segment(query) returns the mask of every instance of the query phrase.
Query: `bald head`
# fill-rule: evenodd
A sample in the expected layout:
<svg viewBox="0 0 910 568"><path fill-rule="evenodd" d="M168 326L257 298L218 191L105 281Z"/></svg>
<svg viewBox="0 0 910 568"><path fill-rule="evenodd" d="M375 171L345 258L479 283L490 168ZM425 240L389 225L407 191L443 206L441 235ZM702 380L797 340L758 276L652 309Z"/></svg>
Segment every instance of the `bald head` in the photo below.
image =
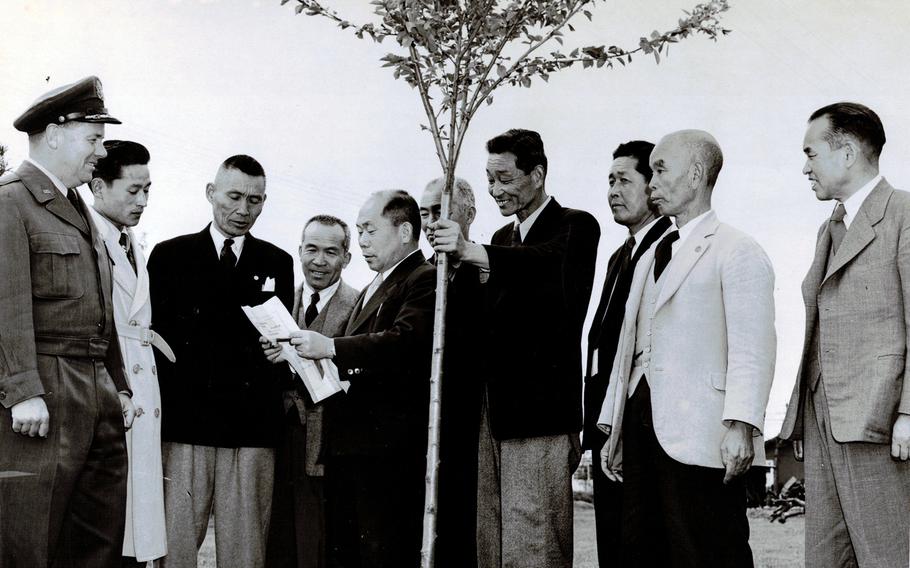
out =
<svg viewBox="0 0 910 568"><path fill-rule="evenodd" d="M723 157L721 149L716 139L710 133L700 130L691 129L678 131L667 135L661 140L661 144L666 143L673 145L677 145L686 151L691 164L700 166L705 186L709 189L713 189L723 164Z"/></svg>
<svg viewBox="0 0 910 568"><path fill-rule="evenodd" d="M709 210L711 206L711 195L723 162L722 152L715 138L709 133L698 130L683 130L669 134L662 138L651 154L650 163L653 173L650 185L652 190L651 199L662 215L673 216L680 227L693 218Z"/></svg>
<svg viewBox="0 0 910 568"><path fill-rule="evenodd" d="M468 238L470 226L473 222L476 214L474 194L470 184L463 178L455 177L449 218L460 225L464 237ZM436 221L440 218L442 195L445 184L445 178L441 177L433 180L426 185L420 200L420 212L422 229L426 233L428 224Z"/></svg>

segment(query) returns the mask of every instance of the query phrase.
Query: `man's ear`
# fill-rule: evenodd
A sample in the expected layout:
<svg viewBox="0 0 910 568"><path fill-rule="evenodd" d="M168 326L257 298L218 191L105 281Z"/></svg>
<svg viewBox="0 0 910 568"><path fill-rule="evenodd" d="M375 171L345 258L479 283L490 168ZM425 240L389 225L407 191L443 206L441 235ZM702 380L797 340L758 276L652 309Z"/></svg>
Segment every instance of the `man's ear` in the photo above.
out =
<svg viewBox="0 0 910 568"><path fill-rule="evenodd" d="M90 184L90 188L92 193L96 199L103 199L103 191L105 188L105 182L100 178L95 177L91 180Z"/></svg>
<svg viewBox="0 0 910 568"><path fill-rule="evenodd" d="M348 265L352 257L350 252L349 251L345 251L343 255L343 257L342 268L346 268Z"/></svg>
<svg viewBox="0 0 910 568"><path fill-rule="evenodd" d="M700 182L704 180L705 170L703 163L696 161L690 165L688 173L689 179L690 187L697 187Z"/></svg>
<svg viewBox="0 0 910 568"><path fill-rule="evenodd" d="M410 222L406 221L401 223L398 227L398 232L400 241L404 244L410 243L413 239L414 235L414 228Z"/></svg>
<svg viewBox="0 0 910 568"><path fill-rule="evenodd" d="M535 188L538 189L543 186L543 184L545 177L545 172L544 168L542 164L539 164L533 168L530 175Z"/></svg>
<svg viewBox="0 0 910 568"><path fill-rule="evenodd" d="M476 215L476 207L470 206L465 210L464 214L465 224L468 225L472 224L475 219Z"/></svg>
<svg viewBox="0 0 910 568"><path fill-rule="evenodd" d="M847 138L843 145L844 155L844 164L846 168L851 168L858 160L860 149L857 143L851 139Z"/></svg>
<svg viewBox="0 0 910 568"><path fill-rule="evenodd" d="M50 148L55 150L58 149L60 141L58 137L62 136L62 127L55 124L48 124L45 129L44 136L44 143Z"/></svg>
<svg viewBox="0 0 910 568"><path fill-rule="evenodd" d="M215 189L215 188L214 184L210 182L206 184L206 188L205 192L206 196L206 198L211 204L213 201L212 194L214 193Z"/></svg>

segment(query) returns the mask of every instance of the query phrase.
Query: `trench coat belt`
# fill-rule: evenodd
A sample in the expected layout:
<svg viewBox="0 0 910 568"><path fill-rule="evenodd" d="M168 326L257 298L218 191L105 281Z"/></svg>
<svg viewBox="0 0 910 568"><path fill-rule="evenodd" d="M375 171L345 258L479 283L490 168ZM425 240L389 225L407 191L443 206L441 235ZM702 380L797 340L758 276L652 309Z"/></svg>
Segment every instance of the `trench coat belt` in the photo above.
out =
<svg viewBox="0 0 910 568"><path fill-rule="evenodd" d="M105 338L82 338L47 336L38 335L35 339L37 353L46 355L81 358L102 359L106 358L109 344L109 340Z"/></svg>
<svg viewBox="0 0 910 568"><path fill-rule="evenodd" d="M134 323L118 322L116 324L117 332L119 336L139 341L144 346L154 345L172 364L176 360L173 350L161 336L147 327L139 326Z"/></svg>

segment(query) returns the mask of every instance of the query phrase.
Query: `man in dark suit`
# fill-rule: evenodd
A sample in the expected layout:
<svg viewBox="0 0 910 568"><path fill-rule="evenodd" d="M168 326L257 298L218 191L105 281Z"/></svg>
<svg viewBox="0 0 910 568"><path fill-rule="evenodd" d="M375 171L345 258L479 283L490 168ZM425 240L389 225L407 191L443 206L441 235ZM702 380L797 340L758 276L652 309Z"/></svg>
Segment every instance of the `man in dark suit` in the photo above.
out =
<svg viewBox="0 0 910 568"><path fill-rule="evenodd" d="M126 512L127 457L124 430L132 422L133 410L114 323L110 259L100 236L75 188L92 180L95 163L106 155L103 143L105 123L120 124L105 110L99 79L92 76L43 95L13 123L16 129L29 134L29 158L15 171L0 178L0 422L0 568L60 565L83 567L115 567L120 565Z"/></svg>
<svg viewBox="0 0 910 568"><path fill-rule="evenodd" d="M440 453L437 496L437 530L435 560L436 568L470 568L477 564L476 549L477 451L482 394L478 374L484 351L482 343L483 318L477 307L483 303L483 288L477 266L465 263L450 267L446 316L446 328L441 397ZM466 180L456 177L451 197L449 218L460 225L464 239L469 239L470 227L476 214L473 190ZM422 227L431 246L435 237L427 225L439 220L445 177L430 181L421 196L420 207Z"/></svg>
<svg viewBox="0 0 910 568"><path fill-rule="evenodd" d="M811 568L851 566L906 567L910 553L910 380L906 365L910 311L910 194L895 189L879 174L879 158L886 139L882 122L875 112L861 104L845 102L825 106L811 115L804 141L805 173L818 199L837 202L831 217L818 230L815 258L801 287L806 308L806 335L800 369L780 437L795 440L794 448L804 450L806 481L805 565Z"/></svg>
<svg viewBox="0 0 910 568"><path fill-rule="evenodd" d="M293 262L291 256L269 243L248 234L265 204L265 175L260 163L247 155L229 157L219 168L214 181L206 186L206 197L212 205L213 222L201 231L162 242L151 253L148 264L154 328L174 346L176 365L156 355L161 389L163 455L168 551L162 565L174 567L195 566L197 551L205 536L210 512L214 508L216 549L219 562L256 568L263 566L273 486L275 449L282 429L281 387L287 379L288 369L271 365L261 351L257 330L247 319L240 306L258 305L276 295L289 310L293 300Z"/></svg>
<svg viewBox="0 0 910 568"><path fill-rule="evenodd" d="M484 366L486 398L480 429L478 496L478 564L484 567L515 566L571 567L573 552L572 528L573 512L571 477L580 459L579 433L582 428L582 365L580 349L582 329L591 292L600 228L595 218L586 212L562 207L545 192L547 161L539 133L515 128L487 142L489 190L503 216L515 215L518 219L496 231L489 246L466 241L456 222L441 220L430 226L435 233L435 251L449 253L454 261L471 264L490 272L486 287L486 343L491 349Z"/></svg>
<svg viewBox="0 0 910 568"><path fill-rule="evenodd" d="M648 187L652 174L648 161L655 144L645 141L632 141L618 146L614 152L609 177L609 203L615 222L628 228L630 237L611 255L601 297L588 335L587 356L587 373L585 378L583 450L592 450L595 513L598 559L600 566L615 565L619 560L621 522L622 484L609 479L601 468L599 456L606 438L596 425L607 388L633 274L638 260L671 226L670 218L660 216L649 201L650 191Z"/></svg>
<svg viewBox="0 0 910 568"><path fill-rule="evenodd" d="M292 342L301 356L313 359L333 357L342 378L351 382L348 393L336 395L326 401L325 416L327 439L326 484L329 566L406 568L419 565L424 484L435 281L435 269L428 264L418 248L420 217L416 201L404 191L384 191L373 194L360 210L356 224L363 256L377 276L361 294L346 330L346 336L332 339L313 331L294 332Z"/></svg>
<svg viewBox="0 0 910 568"><path fill-rule="evenodd" d="M282 441L277 451L275 482L266 564L270 568L322 568L326 566L325 549L325 513L323 447L323 405L313 403L303 385L296 378L284 388L285 427ZM344 221L329 215L316 215L305 224L299 252L304 281L296 290L292 315L300 328L310 330L332 337L342 335L358 298L358 293L341 279L342 271L350 261L350 230ZM272 347L267 339L260 338L270 361L279 362L280 347Z"/></svg>

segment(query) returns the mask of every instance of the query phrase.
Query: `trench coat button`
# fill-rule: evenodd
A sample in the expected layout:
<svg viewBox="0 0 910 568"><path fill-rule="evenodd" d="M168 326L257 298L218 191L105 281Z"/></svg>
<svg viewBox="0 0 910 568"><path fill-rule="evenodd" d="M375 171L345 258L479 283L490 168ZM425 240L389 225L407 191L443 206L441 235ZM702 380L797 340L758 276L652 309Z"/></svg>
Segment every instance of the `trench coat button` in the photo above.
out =
<svg viewBox="0 0 910 568"><path fill-rule="evenodd" d="M155 365L154 364L151 368L152 374L155 375L157 374L157 370Z"/></svg>
<svg viewBox="0 0 910 568"><path fill-rule="evenodd" d="M129 323L129 325L134 327L138 326L138 322L135 320L131 320Z"/></svg>
<svg viewBox="0 0 910 568"><path fill-rule="evenodd" d="M7 395L6 394L4 391L0 391L0 400L5 400Z"/></svg>
<svg viewBox="0 0 910 568"><path fill-rule="evenodd" d="M159 408L155 408L154 413L155 418L159 418L160 416L160 410Z"/></svg>
<svg viewBox="0 0 910 568"><path fill-rule="evenodd" d="M348 369L347 372L348 375L352 375L354 374L354 370L352 369Z"/></svg>
<svg viewBox="0 0 910 568"><path fill-rule="evenodd" d="M142 369L142 368L139 364L135 364L132 368L132 370L134 374L138 374Z"/></svg>
<svg viewBox="0 0 910 568"><path fill-rule="evenodd" d="M360 368L356 368L355 370L355 374L359 374L361 373L361 369Z"/></svg>

